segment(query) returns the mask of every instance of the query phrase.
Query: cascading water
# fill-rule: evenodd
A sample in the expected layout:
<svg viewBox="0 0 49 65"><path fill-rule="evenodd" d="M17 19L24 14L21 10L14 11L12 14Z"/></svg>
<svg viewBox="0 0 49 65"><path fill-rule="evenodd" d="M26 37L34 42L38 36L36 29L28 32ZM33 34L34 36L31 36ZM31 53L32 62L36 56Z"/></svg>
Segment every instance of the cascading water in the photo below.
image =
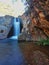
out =
<svg viewBox="0 0 49 65"><path fill-rule="evenodd" d="M13 22L14 31L12 32L14 32L12 37L10 38L13 39L18 39L18 37L20 33L20 19L18 18L14 18L14 24Z"/></svg>
<svg viewBox="0 0 49 65"><path fill-rule="evenodd" d="M14 36L18 36L20 33L20 22L19 18L14 18Z"/></svg>

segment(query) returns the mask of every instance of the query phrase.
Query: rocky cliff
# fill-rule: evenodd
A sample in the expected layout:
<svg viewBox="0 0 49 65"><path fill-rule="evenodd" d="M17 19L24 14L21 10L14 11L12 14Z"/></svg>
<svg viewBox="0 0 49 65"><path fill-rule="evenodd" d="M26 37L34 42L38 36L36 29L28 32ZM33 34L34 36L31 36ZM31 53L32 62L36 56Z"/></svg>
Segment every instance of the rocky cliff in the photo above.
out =
<svg viewBox="0 0 49 65"><path fill-rule="evenodd" d="M11 16L5 15L7 16L0 17L0 39L8 38L7 37L9 32L13 24L13 17Z"/></svg>
<svg viewBox="0 0 49 65"><path fill-rule="evenodd" d="M32 38L32 40L47 39L49 37L49 0L26 0L28 5L29 5L28 10L21 16L21 18L23 22L23 28L22 31L27 34L26 35L28 35L28 37L27 36L23 35L23 36L25 36L25 37L23 37L22 39L25 38L26 39L26 36L28 40L28 37L29 37L30 40ZM30 34L31 36L29 36ZM20 36L21 39L21 36ZM32 37L30 38L30 37ZM26 33L27 32L27 33Z"/></svg>

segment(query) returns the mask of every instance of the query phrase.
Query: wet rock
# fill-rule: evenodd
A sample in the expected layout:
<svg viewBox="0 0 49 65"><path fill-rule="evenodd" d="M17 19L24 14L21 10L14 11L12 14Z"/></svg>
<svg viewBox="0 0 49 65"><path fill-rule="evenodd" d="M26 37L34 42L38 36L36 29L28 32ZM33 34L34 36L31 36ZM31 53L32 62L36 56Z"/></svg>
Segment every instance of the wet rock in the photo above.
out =
<svg viewBox="0 0 49 65"><path fill-rule="evenodd" d="M18 40L23 41L23 40L26 41L31 41L32 39L32 38L31 34L27 33L28 32L24 32L20 34L18 38Z"/></svg>

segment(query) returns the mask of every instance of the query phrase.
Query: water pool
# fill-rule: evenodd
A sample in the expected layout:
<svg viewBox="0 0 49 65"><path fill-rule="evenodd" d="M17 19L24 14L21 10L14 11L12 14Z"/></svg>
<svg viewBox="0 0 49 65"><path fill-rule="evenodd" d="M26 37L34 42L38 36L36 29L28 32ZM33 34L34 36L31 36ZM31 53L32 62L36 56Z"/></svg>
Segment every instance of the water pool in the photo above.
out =
<svg viewBox="0 0 49 65"><path fill-rule="evenodd" d="M21 53L21 49L20 49L18 44L18 40L8 39L3 39L5 40L0 40L0 65L26 65L24 59L25 61L22 51Z"/></svg>

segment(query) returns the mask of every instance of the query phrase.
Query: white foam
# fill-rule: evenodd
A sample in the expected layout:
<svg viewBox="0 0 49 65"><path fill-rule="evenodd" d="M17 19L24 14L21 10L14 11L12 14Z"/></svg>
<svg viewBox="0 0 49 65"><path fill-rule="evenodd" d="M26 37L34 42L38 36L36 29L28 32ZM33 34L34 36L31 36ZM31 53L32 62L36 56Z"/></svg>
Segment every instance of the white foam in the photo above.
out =
<svg viewBox="0 0 49 65"><path fill-rule="evenodd" d="M17 41L18 37L19 36L13 36L11 37L10 38L10 39L14 39L15 40L16 39Z"/></svg>

